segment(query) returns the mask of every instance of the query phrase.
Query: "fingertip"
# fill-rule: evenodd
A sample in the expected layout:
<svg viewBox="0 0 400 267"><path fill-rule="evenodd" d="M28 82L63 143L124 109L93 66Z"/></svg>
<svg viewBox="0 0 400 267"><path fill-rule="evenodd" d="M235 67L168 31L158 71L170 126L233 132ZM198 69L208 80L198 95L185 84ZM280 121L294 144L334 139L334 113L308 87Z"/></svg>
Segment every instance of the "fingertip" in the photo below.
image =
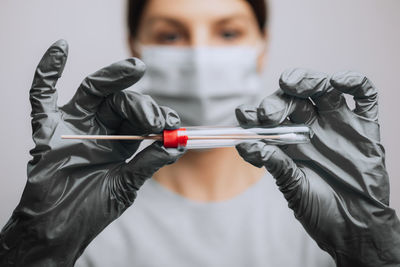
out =
<svg viewBox="0 0 400 267"><path fill-rule="evenodd" d="M269 126L274 126L278 125L284 121L289 115L290 111L291 103L290 99L281 94L276 93L272 95L265 98L261 103L257 111L258 120L264 125Z"/></svg>
<svg viewBox="0 0 400 267"><path fill-rule="evenodd" d="M305 99L305 98L317 96L327 90L328 76L324 73L318 72L302 68L293 68L285 71L282 74L279 81L280 88L287 94L293 96Z"/></svg>
<svg viewBox="0 0 400 267"><path fill-rule="evenodd" d="M257 142L243 142L241 143L237 145L236 144L236 148L241 156L246 156L249 152L251 149Z"/></svg>
<svg viewBox="0 0 400 267"><path fill-rule="evenodd" d="M278 177L282 171L287 169L293 161L285 154L284 154L280 148L274 145L269 145L263 142L259 141L257 142L250 142L242 143L236 146L238 152L246 161L255 166L260 168L264 166L274 177Z"/></svg>
<svg viewBox="0 0 400 267"><path fill-rule="evenodd" d="M129 91L124 93L127 95L128 103L130 107L132 114L126 116L128 119L135 118L132 124L140 126L143 129L144 133L160 133L164 130L166 122L165 121L162 108L148 95L143 95L136 92Z"/></svg>
<svg viewBox="0 0 400 267"><path fill-rule="evenodd" d="M330 84L336 89L340 91L345 92L353 88L354 88L358 87L362 85L366 78L365 76L357 72L351 71L343 71L336 73L332 76L330 80Z"/></svg>
<svg viewBox="0 0 400 267"><path fill-rule="evenodd" d="M82 83L82 87L92 95L96 96L105 97L118 91L121 91L131 86L141 79L145 71L145 67L143 62L136 58L129 58L124 60L116 62L106 67L101 69L90 75L86 77Z"/></svg>
<svg viewBox="0 0 400 267"><path fill-rule="evenodd" d="M265 143L261 142L257 141L259 142L244 142L237 145L236 148L240 156L249 163L256 167L260 168L263 166L262 155L261 157L261 152L266 145Z"/></svg>
<svg viewBox="0 0 400 267"><path fill-rule="evenodd" d="M56 80L60 78L65 66L67 60L68 52L68 44L66 40L60 39L52 44L47 50L45 54L42 58L38 66L38 71L39 69L41 74L36 75L37 80L41 80L43 81L47 80L55 84Z"/></svg>
<svg viewBox="0 0 400 267"><path fill-rule="evenodd" d="M378 121L378 91L374 84L364 75L360 73L353 71L344 71L334 74L330 80L330 84L339 92L352 95L355 102L355 109L352 111L356 114L360 116L376 122Z"/></svg>
<svg viewBox="0 0 400 267"><path fill-rule="evenodd" d="M280 75L279 84L282 86L280 87L289 88L294 87L300 81L302 76L304 75L304 71L303 69L295 68L289 68L282 72L281 77Z"/></svg>
<svg viewBox="0 0 400 267"><path fill-rule="evenodd" d="M126 59L127 63L128 62L132 65L135 70L137 75L143 76L146 70L146 66L144 62L137 58L133 57Z"/></svg>
<svg viewBox="0 0 400 267"><path fill-rule="evenodd" d="M67 41L64 39L61 39L57 40L57 41L53 43L51 47L56 47L62 50L63 53L67 55L69 50L69 46Z"/></svg>
<svg viewBox="0 0 400 267"><path fill-rule="evenodd" d="M165 164L171 164L177 161L186 151L186 149L174 148L167 148L163 146L161 142L155 142L149 146L149 147L145 149L149 151L146 152L149 153L154 154L154 157L158 158L160 160Z"/></svg>
<svg viewBox="0 0 400 267"><path fill-rule="evenodd" d="M180 118L177 112L174 110L168 107L164 106L160 106L160 108L164 117L165 121L165 126L164 128L168 130L172 130L180 128L181 122Z"/></svg>
<svg viewBox="0 0 400 267"><path fill-rule="evenodd" d="M256 126L260 123L258 121L257 108L253 106L247 105L239 105L235 110L235 114L238 121L241 126L245 128L250 127Z"/></svg>
<svg viewBox="0 0 400 267"><path fill-rule="evenodd" d="M116 68L117 72L119 70L122 75L121 76L124 80L128 79L129 83L126 87L128 87L140 80L141 78L144 74L146 70L146 66L145 65L140 59L132 57L113 64Z"/></svg>
<svg viewBox="0 0 400 267"><path fill-rule="evenodd" d="M157 171L164 166L171 164L177 161L179 157L184 153L175 149L164 148L159 142L155 142L150 145L141 151L130 161L124 166L123 170L125 175L139 179L142 182L147 179L151 177Z"/></svg>
<svg viewBox="0 0 400 267"><path fill-rule="evenodd" d="M162 114L162 110L153 100L149 102L149 105L145 105L143 106L143 110L145 118L146 123L148 126L149 133L159 133L163 131L165 127L166 123L164 116Z"/></svg>

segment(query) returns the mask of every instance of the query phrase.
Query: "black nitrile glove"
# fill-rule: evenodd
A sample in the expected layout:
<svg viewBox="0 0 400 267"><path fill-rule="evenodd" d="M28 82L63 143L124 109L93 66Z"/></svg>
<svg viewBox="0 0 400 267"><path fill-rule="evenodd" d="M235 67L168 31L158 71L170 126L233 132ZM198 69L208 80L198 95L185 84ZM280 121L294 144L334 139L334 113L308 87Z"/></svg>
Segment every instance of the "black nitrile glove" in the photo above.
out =
<svg viewBox="0 0 400 267"><path fill-rule="evenodd" d="M132 58L111 65L87 77L83 82L70 102L62 107L57 107L57 96L55 85L64 68L68 52L68 47L66 41L60 40L51 46L45 54L38 66L30 93L32 108L32 117L33 139L37 147L30 151L33 158L28 165L28 180L20 202L10 219L0 234L0 266L41 266L72 266L88 244L109 224L118 217L132 204L141 185L161 167L176 161L181 153L174 149L166 149L156 142L139 153L129 163L124 162L138 149L139 142L133 141L128 142L97 140L62 140L60 135L88 134L92 135L121 134L133 134L138 135L161 132L165 128L177 128L181 122L176 112L164 107L160 107L149 97L133 92L122 90L132 85L140 79L145 70L144 64L139 60Z"/></svg>
<svg viewBox="0 0 400 267"><path fill-rule="evenodd" d="M324 74L298 69L284 72L280 80L281 89L271 96L264 99L258 108L242 106L236 110L237 117L242 126L275 126L288 120L294 123L304 123L309 125L314 132L311 143L278 147L259 142L239 144L237 148L242 157L247 161L258 167L265 166L275 179L278 186L296 217L319 246L334 257L338 266L359 267L400 266L400 224L394 210L389 207L389 180L384 161L384 149L380 142L378 115L377 90L369 80L360 74L352 72L339 73L330 78ZM355 110L350 110L342 93L353 95L356 105Z"/></svg>

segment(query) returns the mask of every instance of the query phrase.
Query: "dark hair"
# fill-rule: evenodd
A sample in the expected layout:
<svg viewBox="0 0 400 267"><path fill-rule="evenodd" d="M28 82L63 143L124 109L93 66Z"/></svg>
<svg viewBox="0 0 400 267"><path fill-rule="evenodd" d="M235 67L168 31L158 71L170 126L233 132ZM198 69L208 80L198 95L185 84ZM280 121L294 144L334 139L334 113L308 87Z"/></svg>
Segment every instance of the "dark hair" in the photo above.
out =
<svg viewBox="0 0 400 267"><path fill-rule="evenodd" d="M136 37L138 31L139 25L143 11L145 7L149 0L128 0L128 26L129 32L131 36ZM268 16L268 7L267 0L244 0L249 3L255 15L261 32L265 32L267 24Z"/></svg>

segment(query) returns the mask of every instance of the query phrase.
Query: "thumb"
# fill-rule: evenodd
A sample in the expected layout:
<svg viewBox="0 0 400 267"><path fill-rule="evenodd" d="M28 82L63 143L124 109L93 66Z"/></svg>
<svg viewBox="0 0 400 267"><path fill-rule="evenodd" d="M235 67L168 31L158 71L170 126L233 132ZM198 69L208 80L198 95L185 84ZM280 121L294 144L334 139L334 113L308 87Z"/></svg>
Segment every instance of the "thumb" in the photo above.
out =
<svg viewBox="0 0 400 267"><path fill-rule="evenodd" d="M149 178L157 171L163 166L171 164L177 161L179 157L183 155L183 151L176 149L172 149L163 147L159 142L154 142L149 146L139 153L129 162L123 166L122 171L124 175L127 179L143 180L143 181Z"/></svg>
<svg viewBox="0 0 400 267"><path fill-rule="evenodd" d="M300 170L293 160L288 156L279 148L276 146L266 144L262 142L247 142L237 145L236 147L240 155L249 163L257 167L265 166L268 172L276 179L276 183L288 202L290 208L294 210L296 214L298 214L298 210L303 190L304 187L307 183L304 173Z"/></svg>
<svg viewBox="0 0 400 267"><path fill-rule="evenodd" d="M129 162L123 165L119 170L120 172L118 176L119 190L119 199L128 204L132 204L136 196L136 193L144 183L148 179L152 177L154 173L164 166L174 163L179 157L183 155L183 151L177 149L165 148L158 143L155 142L140 152Z"/></svg>
<svg viewBox="0 0 400 267"><path fill-rule="evenodd" d="M30 100L32 108L32 116L43 113L49 113L57 111L57 94L55 86L63 71L66 63L68 52L68 45L66 41L61 39L54 43L45 53L37 67L30 92Z"/></svg>

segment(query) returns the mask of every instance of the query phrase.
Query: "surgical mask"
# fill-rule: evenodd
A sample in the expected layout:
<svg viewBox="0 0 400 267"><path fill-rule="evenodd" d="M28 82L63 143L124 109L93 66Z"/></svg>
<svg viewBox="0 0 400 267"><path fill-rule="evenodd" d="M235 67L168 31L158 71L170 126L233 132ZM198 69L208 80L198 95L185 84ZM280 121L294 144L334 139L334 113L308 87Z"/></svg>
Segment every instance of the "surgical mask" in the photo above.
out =
<svg viewBox="0 0 400 267"><path fill-rule="evenodd" d="M260 76L257 71L257 61L260 50L254 47L215 47L181 48L161 46L144 46L140 49L142 58L147 67L145 75L136 87L143 93L149 95L160 105L167 106L177 111L184 126L222 125L236 125L235 108L242 104L257 104L262 93L260 82Z"/></svg>

